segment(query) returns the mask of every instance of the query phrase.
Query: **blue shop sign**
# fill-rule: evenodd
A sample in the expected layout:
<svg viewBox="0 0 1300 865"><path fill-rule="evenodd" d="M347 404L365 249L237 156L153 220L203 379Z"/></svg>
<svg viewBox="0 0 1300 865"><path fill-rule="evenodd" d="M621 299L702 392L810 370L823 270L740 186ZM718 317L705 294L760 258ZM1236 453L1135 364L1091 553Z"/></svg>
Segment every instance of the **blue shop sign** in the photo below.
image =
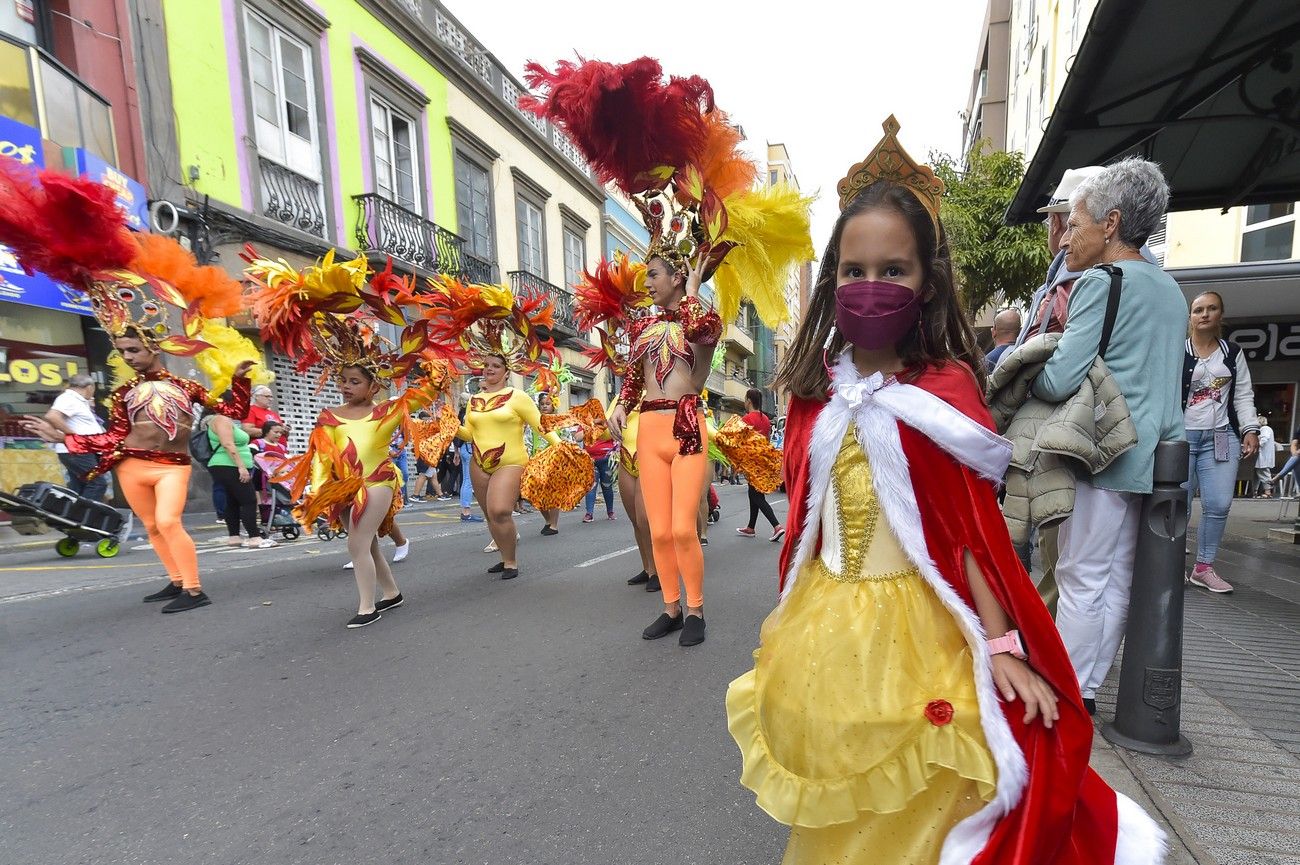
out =
<svg viewBox="0 0 1300 865"><path fill-rule="evenodd" d="M0 245L0 301L9 301L21 304L89 315L93 312L85 296L39 273L29 275L24 272L10 248ZM42 140L39 130L0 115L0 156L15 159L34 168L44 168Z"/></svg>
<svg viewBox="0 0 1300 865"><path fill-rule="evenodd" d="M82 148L65 148L65 163L79 175L84 175L114 191L117 204L125 214L128 226L135 231L146 231L149 225L148 204L147 194L142 184L121 172L96 155Z"/></svg>

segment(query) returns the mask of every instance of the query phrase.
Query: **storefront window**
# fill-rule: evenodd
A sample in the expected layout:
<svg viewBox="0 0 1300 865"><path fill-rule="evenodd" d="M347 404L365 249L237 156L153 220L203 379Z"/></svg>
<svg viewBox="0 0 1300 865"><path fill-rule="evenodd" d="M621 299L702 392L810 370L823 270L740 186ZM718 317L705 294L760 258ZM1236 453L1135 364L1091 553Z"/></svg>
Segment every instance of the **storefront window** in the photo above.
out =
<svg viewBox="0 0 1300 865"><path fill-rule="evenodd" d="M0 39L0 116L9 117L20 123L33 127L37 125L30 75L25 48Z"/></svg>
<svg viewBox="0 0 1300 865"><path fill-rule="evenodd" d="M72 80L50 62L43 59L40 63L42 99L46 122L45 137L60 145L76 147L83 146L80 124L78 120L78 102L76 88Z"/></svg>
<svg viewBox="0 0 1300 865"><path fill-rule="evenodd" d="M9 304L0 304L0 489L11 491L26 483L63 480L63 472L52 449L19 427L18 418L25 415L43 415L62 391L70 375L88 371L81 315Z"/></svg>
<svg viewBox="0 0 1300 865"><path fill-rule="evenodd" d="M82 125L83 147L116 167L115 147L110 106L87 89L78 89L78 108Z"/></svg>

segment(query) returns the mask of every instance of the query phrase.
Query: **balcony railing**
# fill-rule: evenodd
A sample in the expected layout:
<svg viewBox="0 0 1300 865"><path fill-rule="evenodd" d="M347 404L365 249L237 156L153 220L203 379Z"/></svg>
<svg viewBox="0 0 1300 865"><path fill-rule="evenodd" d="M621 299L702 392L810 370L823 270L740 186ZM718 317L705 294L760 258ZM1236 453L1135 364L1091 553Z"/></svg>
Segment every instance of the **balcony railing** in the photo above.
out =
<svg viewBox="0 0 1300 865"><path fill-rule="evenodd" d="M459 275L467 269L462 238L416 213L374 193L352 196L358 205L357 241L361 249L391 256L416 267L444 274Z"/></svg>
<svg viewBox="0 0 1300 865"><path fill-rule="evenodd" d="M517 295L535 295L545 294L551 299L554 319L558 337L576 337L580 336L574 317L574 299L570 291L550 283L527 271L514 271L509 273L511 287Z"/></svg>
<svg viewBox="0 0 1300 865"><path fill-rule="evenodd" d="M481 284L494 284L498 282L496 265L491 261L475 256L469 253L463 253L463 279L470 283Z"/></svg>
<svg viewBox="0 0 1300 865"><path fill-rule="evenodd" d="M264 216L284 224L323 238L326 224L320 184L260 155L259 157L260 185Z"/></svg>

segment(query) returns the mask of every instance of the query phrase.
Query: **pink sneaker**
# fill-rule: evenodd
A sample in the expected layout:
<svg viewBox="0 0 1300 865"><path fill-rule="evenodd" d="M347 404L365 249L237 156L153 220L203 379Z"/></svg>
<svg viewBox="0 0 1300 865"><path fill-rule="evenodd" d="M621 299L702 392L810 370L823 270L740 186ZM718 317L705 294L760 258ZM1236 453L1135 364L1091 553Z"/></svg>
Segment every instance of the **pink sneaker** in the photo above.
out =
<svg viewBox="0 0 1300 865"><path fill-rule="evenodd" d="M755 537L755 529L748 527L740 527L736 529L737 533L743 536L750 537Z"/></svg>
<svg viewBox="0 0 1300 865"><path fill-rule="evenodd" d="M1212 566L1201 563L1197 563L1192 572L1189 580L1192 584L1204 588L1213 593L1232 593L1234 587L1218 575Z"/></svg>

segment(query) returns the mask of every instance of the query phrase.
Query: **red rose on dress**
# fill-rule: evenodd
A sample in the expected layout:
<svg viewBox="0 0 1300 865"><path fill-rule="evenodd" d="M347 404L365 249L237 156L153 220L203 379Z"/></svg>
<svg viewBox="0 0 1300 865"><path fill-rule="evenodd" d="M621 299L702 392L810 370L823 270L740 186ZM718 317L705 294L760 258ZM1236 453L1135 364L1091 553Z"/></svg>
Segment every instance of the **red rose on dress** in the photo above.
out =
<svg viewBox="0 0 1300 865"><path fill-rule="evenodd" d="M954 714L954 710L951 704L945 700L940 699L931 701L925 708L924 713L927 719L935 726L944 726L951 722Z"/></svg>

